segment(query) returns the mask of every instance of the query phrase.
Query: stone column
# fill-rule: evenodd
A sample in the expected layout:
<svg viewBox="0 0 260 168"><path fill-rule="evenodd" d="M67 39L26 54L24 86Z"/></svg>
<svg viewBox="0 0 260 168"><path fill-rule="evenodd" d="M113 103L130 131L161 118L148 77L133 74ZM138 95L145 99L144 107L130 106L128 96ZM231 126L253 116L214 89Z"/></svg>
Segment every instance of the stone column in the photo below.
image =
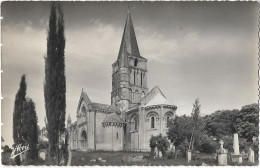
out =
<svg viewBox="0 0 260 168"><path fill-rule="evenodd" d="M234 154L230 155L232 156L232 161L240 164L241 162L242 164L242 156L239 151L239 143L238 134L234 134L233 140L233 144Z"/></svg>
<svg viewBox="0 0 260 168"><path fill-rule="evenodd" d="M238 134L234 134L233 145L234 152L235 156L236 154L240 154L239 149L239 143Z"/></svg>

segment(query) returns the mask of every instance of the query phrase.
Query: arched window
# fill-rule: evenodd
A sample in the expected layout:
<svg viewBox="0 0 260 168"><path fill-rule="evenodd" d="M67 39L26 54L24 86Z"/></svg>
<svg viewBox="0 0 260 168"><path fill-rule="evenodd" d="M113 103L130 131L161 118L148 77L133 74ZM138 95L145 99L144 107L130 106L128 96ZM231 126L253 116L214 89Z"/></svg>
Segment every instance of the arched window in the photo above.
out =
<svg viewBox="0 0 260 168"><path fill-rule="evenodd" d="M141 87L143 84L142 85L142 80L143 76L141 71Z"/></svg>
<svg viewBox="0 0 260 168"><path fill-rule="evenodd" d="M138 118L137 114L133 114L132 118L131 116L130 125L131 131L137 131L138 129Z"/></svg>
<svg viewBox="0 0 260 168"><path fill-rule="evenodd" d="M134 72L134 86L135 84L135 70Z"/></svg>
<svg viewBox="0 0 260 168"><path fill-rule="evenodd" d="M82 115L85 116L86 116L86 112L87 114L85 106L83 106L81 112Z"/></svg>
<svg viewBox="0 0 260 168"><path fill-rule="evenodd" d="M118 131L116 134L116 138L117 140L119 136L118 135Z"/></svg>
<svg viewBox="0 0 260 168"><path fill-rule="evenodd" d="M153 115L151 118L151 128L155 128L155 117Z"/></svg>
<svg viewBox="0 0 260 168"><path fill-rule="evenodd" d="M173 112L171 111L169 111L165 113L164 118L165 123L166 127L170 127L169 126L172 121L173 117Z"/></svg>
<svg viewBox="0 0 260 168"><path fill-rule="evenodd" d="M134 64L135 68L137 66L138 60L139 59L135 59Z"/></svg>
<svg viewBox="0 0 260 168"><path fill-rule="evenodd" d="M136 116L134 119L134 129L137 130L138 130L138 124L137 126L138 122Z"/></svg>
<svg viewBox="0 0 260 168"><path fill-rule="evenodd" d="M81 145L82 147L86 147L87 145L87 134L85 130L84 129L81 133Z"/></svg>
<svg viewBox="0 0 260 168"><path fill-rule="evenodd" d="M167 116L166 121L166 127L169 127L170 119L171 119L170 116Z"/></svg>
<svg viewBox="0 0 260 168"><path fill-rule="evenodd" d="M134 98L136 103L139 102L139 93L137 89L135 92L135 98Z"/></svg>

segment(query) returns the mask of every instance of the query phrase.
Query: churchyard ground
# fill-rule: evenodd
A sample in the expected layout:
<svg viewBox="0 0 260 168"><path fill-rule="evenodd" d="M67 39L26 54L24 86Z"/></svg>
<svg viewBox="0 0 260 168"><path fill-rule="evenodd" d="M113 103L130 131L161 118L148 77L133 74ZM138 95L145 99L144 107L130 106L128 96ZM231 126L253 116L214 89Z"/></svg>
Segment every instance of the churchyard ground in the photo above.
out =
<svg viewBox="0 0 260 168"><path fill-rule="evenodd" d="M123 161L123 157L135 155L145 155L150 153L134 152L130 152L122 151L118 152L108 151L98 151L88 152L72 151L72 157L71 166L86 166L84 165L92 166L96 165L107 166L117 166L121 165L130 166L134 165L141 166L176 166L180 165L187 166L191 165L192 166L200 166L204 163L209 166L217 166L217 160L192 160L192 161L188 163L186 158L183 158L179 157L175 159L171 159L163 158L152 159L148 158L141 161L131 162L127 162ZM106 160L106 162L91 162L90 160L99 158L99 157L103 159L101 160ZM246 165L250 166L253 164L251 164L246 161L245 160L241 166ZM236 165L230 161L227 165ZM254 164L258 166L258 163Z"/></svg>

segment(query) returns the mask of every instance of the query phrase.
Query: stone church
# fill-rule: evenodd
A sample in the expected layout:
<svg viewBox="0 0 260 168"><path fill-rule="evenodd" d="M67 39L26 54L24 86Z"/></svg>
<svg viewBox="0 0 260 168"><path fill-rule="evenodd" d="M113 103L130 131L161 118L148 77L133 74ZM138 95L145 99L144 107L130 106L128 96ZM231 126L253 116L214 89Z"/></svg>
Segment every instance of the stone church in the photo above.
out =
<svg viewBox="0 0 260 168"><path fill-rule="evenodd" d="M119 53L117 59L112 65L112 82L111 105L96 103L91 101L86 92L82 90L77 108L77 121L72 123L69 115L67 122L67 127L69 134L69 145L71 150L87 151L100 150L105 150L118 151L122 150L141 151L150 151L149 142L151 135L166 135L168 123L169 119L174 119L177 107L167 101L167 99L158 86L155 87L149 91L147 85L147 77L148 73L147 68L147 59L141 56L139 50L130 13L128 12L125 25Z"/></svg>

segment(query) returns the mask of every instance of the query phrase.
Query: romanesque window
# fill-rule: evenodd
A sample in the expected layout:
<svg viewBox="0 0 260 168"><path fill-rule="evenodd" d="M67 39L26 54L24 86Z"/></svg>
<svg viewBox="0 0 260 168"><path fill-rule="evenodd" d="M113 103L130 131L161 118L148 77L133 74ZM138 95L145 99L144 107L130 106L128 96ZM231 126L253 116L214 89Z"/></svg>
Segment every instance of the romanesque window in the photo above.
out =
<svg viewBox="0 0 260 168"><path fill-rule="evenodd" d="M166 127L169 127L171 120L173 116L173 112L172 111L168 111L166 114L165 112L164 119Z"/></svg>
<svg viewBox="0 0 260 168"><path fill-rule="evenodd" d="M141 87L142 85L142 77L143 79L142 71L141 73Z"/></svg>
<svg viewBox="0 0 260 168"><path fill-rule="evenodd" d="M151 118L151 128L155 128L155 117L153 115Z"/></svg>
<svg viewBox="0 0 260 168"><path fill-rule="evenodd" d="M134 86L135 84L135 70L134 72Z"/></svg>
<svg viewBox="0 0 260 168"><path fill-rule="evenodd" d="M170 116L167 116L166 121L166 127L169 127L170 120Z"/></svg>
<svg viewBox="0 0 260 168"><path fill-rule="evenodd" d="M146 117L145 121L149 123L146 124L150 124L146 126L149 126L147 127L153 129L157 127L156 125L156 121L160 120L159 119L159 116L157 112L153 111L152 111L148 113Z"/></svg>
<svg viewBox="0 0 260 168"><path fill-rule="evenodd" d="M82 147L86 147L87 145L87 134L85 130L83 130L81 134L81 145Z"/></svg>
<svg viewBox="0 0 260 168"><path fill-rule="evenodd" d="M137 130L138 128L137 129L137 124L138 122L136 116L134 119L134 129Z"/></svg>
<svg viewBox="0 0 260 168"><path fill-rule="evenodd" d="M135 92L135 99L134 97L135 101L135 102L139 102L139 93L137 89Z"/></svg>
<svg viewBox="0 0 260 168"><path fill-rule="evenodd" d="M135 59L134 64L135 68L137 65L138 61L139 60Z"/></svg>
<svg viewBox="0 0 260 168"><path fill-rule="evenodd" d="M85 106L83 106L81 111L83 112L81 114L84 116L86 116L86 112L87 114Z"/></svg>
<svg viewBox="0 0 260 168"><path fill-rule="evenodd" d="M138 118L139 117L136 116L132 117L131 122L131 131L135 131L138 130Z"/></svg>
<svg viewBox="0 0 260 168"><path fill-rule="evenodd" d="M116 138L117 140L119 136L118 137L118 133L117 131Z"/></svg>

